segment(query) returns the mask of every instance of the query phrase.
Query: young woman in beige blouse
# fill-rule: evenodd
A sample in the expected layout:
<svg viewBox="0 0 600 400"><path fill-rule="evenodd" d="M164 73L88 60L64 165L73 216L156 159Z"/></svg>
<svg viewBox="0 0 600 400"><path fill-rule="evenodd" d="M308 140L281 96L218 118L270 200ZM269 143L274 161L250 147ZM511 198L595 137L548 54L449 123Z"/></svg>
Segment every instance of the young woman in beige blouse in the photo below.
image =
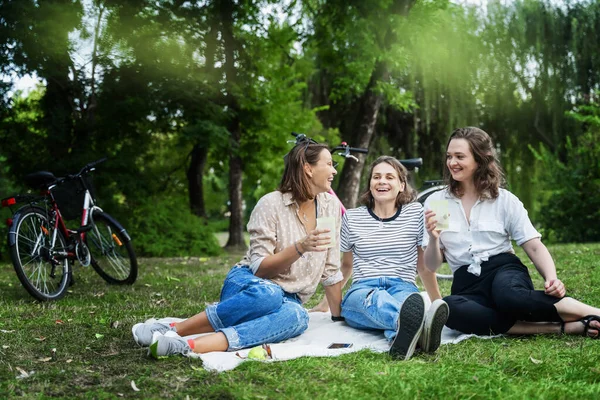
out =
<svg viewBox="0 0 600 400"><path fill-rule="evenodd" d="M182 322L167 324L156 322L135 325L132 330L135 341L141 345L150 345L150 354L156 357L192 352L233 351L262 344L282 341L299 335L307 329L309 317L302 305L313 295L319 283L323 283L334 320L340 317L341 289L342 275L339 270L339 230L316 229L316 217L333 217L338 227L340 223L340 209L338 201L327 192L336 173L329 150L325 145L302 142L290 151L279 189L261 198L252 212L248 226L250 237L250 247L244 258L229 271L223 286L218 304L208 306L206 310ZM186 341L180 337L202 333L212 333ZM333 241L330 235L337 235ZM170 331L177 333L166 335Z"/></svg>

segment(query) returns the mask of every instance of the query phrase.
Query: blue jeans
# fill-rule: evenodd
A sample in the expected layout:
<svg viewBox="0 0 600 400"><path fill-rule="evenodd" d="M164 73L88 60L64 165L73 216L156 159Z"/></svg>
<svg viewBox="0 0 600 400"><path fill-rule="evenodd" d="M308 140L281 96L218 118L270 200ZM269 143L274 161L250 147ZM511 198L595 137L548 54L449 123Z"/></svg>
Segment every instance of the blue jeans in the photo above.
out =
<svg viewBox="0 0 600 400"><path fill-rule="evenodd" d="M361 280L353 283L342 301L342 315L348 325L358 329L383 330L385 337L389 340L393 340L396 334L400 309L402 304L410 294L418 292L418 288L413 284L405 281L400 278L382 277Z"/></svg>
<svg viewBox="0 0 600 400"><path fill-rule="evenodd" d="M205 310L209 321L215 331L224 333L229 343L228 351L251 347L266 343L279 342L299 335L307 329L309 317L307 311L303 308L297 295L285 292L280 286L268 280L257 277L245 266L231 268L224 282L220 297L220 302L215 305L209 305Z"/></svg>

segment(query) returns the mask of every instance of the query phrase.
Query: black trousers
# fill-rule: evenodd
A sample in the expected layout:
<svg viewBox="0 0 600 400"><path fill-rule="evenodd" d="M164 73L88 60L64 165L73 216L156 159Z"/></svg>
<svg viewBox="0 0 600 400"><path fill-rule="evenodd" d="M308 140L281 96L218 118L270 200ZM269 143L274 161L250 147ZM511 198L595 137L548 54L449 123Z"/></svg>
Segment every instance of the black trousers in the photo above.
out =
<svg viewBox="0 0 600 400"><path fill-rule="evenodd" d="M462 266L455 272L450 296L444 298L449 307L450 313L446 326L466 333L484 335L505 333L518 321L547 322L558 322L562 321L554 305L560 299L546 294L541 290L535 290L529 273L518 257L510 253L504 253L491 257L488 261L481 263L481 273L479 277L467 272L468 265Z"/></svg>

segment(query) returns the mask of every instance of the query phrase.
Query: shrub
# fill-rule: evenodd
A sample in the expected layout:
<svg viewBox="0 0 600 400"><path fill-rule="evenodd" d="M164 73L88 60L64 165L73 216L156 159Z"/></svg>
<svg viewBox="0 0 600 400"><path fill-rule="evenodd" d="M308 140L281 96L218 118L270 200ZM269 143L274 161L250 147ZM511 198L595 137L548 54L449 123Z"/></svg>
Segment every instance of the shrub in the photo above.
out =
<svg viewBox="0 0 600 400"><path fill-rule="evenodd" d="M140 256L165 257L188 256L209 256L218 255L222 251L212 229L207 225L205 220L192 214L184 198L169 198L148 199L140 206L136 208L131 217L127 222L126 228L131 234L136 254Z"/></svg>
<svg viewBox="0 0 600 400"><path fill-rule="evenodd" d="M545 192L539 219L550 239L560 242L595 242L600 241L600 120L597 116L600 112L600 108L587 106L585 110L586 114L575 113L571 116L587 124L587 131L572 141L569 137L566 144L566 161L562 163L557 156L541 145L539 151L533 151L537 159L543 165L541 180Z"/></svg>

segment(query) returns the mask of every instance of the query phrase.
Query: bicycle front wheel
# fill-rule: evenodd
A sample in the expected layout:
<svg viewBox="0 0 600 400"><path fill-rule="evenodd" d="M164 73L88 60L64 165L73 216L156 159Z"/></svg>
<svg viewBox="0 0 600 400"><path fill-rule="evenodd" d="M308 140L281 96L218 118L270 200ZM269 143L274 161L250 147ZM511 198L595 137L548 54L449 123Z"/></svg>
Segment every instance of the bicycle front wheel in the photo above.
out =
<svg viewBox="0 0 600 400"><path fill-rule="evenodd" d="M66 240L62 232L53 228L49 225L46 210L36 207L27 207L17 212L13 220L16 225L10 229L9 235L14 235L14 244L10 248L11 259L19 280L30 295L40 301L57 300L66 294L70 275L69 262L66 255ZM53 246L52 244L53 236L56 232L56 238Z"/></svg>
<svg viewBox="0 0 600 400"><path fill-rule="evenodd" d="M97 273L107 282L111 284L133 284L137 277L138 270L136 257L129 238L122 227L111 217L107 214L102 212L93 212L93 226L87 234L87 245L90 251L92 257L91 264Z"/></svg>

